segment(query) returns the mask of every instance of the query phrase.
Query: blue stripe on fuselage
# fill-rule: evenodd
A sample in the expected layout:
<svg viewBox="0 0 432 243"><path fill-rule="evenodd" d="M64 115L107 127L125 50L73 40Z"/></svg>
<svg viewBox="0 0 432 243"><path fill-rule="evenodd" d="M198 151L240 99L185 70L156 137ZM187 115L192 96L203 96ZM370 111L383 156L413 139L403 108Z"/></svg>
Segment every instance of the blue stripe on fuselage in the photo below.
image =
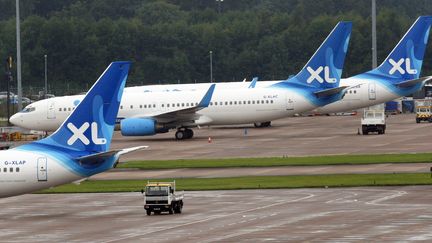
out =
<svg viewBox="0 0 432 243"><path fill-rule="evenodd" d="M270 86L271 88L288 89L293 91L301 95L308 101L312 104L317 107L325 106L326 105L337 101L343 98L344 93L342 92L336 94L321 98L319 98L313 93L318 91L322 91L322 89L317 87L311 86L309 86L293 80L291 80L295 78L293 78L286 81L284 81L274 84Z"/></svg>

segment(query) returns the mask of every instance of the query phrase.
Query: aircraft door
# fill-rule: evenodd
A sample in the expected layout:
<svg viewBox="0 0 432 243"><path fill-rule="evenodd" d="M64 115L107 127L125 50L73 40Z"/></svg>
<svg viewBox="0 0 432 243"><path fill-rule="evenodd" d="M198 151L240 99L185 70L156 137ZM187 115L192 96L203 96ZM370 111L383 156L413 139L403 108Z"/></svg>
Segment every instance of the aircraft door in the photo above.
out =
<svg viewBox="0 0 432 243"><path fill-rule="evenodd" d="M45 157L40 157L42 158L38 158L37 163L37 175L38 181L47 181L47 158Z"/></svg>
<svg viewBox="0 0 432 243"><path fill-rule="evenodd" d="M375 100L376 98L376 83L374 82L370 82L372 83L369 83L368 91L369 99L370 100Z"/></svg>
<svg viewBox="0 0 432 243"><path fill-rule="evenodd" d="M55 101L48 101L47 104L48 108L47 106L47 119L54 119L56 118L55 109Z"/></svg>
<svg viewBox="0 0 432 243"><path fill-rule="evenodd" d="M292 98L288 97L286 97L286 110L289 111L293 111L294 109L294 100Z"/></svg>

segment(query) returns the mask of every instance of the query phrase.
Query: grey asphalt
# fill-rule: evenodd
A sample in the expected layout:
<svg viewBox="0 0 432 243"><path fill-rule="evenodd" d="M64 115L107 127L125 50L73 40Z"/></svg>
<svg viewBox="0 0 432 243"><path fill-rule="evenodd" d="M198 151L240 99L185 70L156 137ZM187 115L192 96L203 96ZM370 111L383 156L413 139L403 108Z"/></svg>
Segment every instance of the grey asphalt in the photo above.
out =
<svg viewBox="0 0 432 243"><path fill-rule="evenodd" d="M208 191L185 192L185 205L183 214L146 216L143 207L143 200L140 193L117 193L30 195L0 199L0 242L285 242L289 241L362 242L389 242L432 241L432 186L415 186L410 187L342 188L314 189L270 190Z"/></svg>
<svg viewBox="0 0 432 243"><path fill-rule="evenodd" d="M149 149L129 154L123 157L121 161L136 160L153 160L203 158L267 157L300 156L341 154L369 154L392 153L414 153L431 151L432 123L415 123L415 114L401 114L399 115L391 115L387 120L387 129L385 135L357 135L360 124L361 115L353 116L332 116L292 117L274 121L273 126L268 128L254 128L250 125L230 127L204 127L194 129L195 135L193 139L177 142L174 138L174 131L164 134L146 137L123 137L116 131L112 145L113 148L122 148L143 145L150 145ZM207 142L210 136L211 143Z"/></svg>

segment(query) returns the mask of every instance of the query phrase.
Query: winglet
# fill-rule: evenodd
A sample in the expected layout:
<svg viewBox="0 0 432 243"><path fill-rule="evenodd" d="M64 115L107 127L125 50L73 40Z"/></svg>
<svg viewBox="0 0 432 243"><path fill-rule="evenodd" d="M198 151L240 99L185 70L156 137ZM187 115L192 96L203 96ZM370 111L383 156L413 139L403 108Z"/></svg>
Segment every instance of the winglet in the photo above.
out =
<svg viewBox="0 0 432 243"><path fill-rule="evenodd" d="M215 87L216 84L212 84L209 88L208 90L202 99L199 103L197 107L201 107L204 108L209 106L211 100Z"/></svg>
<svg viewBox="0 0 432 243"><path fill-rule="evenodd" d="M258 80L258 77L254 77L251 82L248 88L255 88L256 84Z"/></svg>

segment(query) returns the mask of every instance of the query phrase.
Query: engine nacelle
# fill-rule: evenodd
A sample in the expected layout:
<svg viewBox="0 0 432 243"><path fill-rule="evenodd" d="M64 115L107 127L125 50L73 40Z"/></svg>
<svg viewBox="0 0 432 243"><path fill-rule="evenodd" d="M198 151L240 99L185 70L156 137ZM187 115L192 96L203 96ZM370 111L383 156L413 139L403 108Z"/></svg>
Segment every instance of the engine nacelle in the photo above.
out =
<svg viewBox="0 0 432 243"><path fill-rule="evenodd" d="M156 121L152 119L144 118L128 118L121 120L120 124L121 128L121 134L124 136L148 136L153 135L157 133Z"/></svg>

